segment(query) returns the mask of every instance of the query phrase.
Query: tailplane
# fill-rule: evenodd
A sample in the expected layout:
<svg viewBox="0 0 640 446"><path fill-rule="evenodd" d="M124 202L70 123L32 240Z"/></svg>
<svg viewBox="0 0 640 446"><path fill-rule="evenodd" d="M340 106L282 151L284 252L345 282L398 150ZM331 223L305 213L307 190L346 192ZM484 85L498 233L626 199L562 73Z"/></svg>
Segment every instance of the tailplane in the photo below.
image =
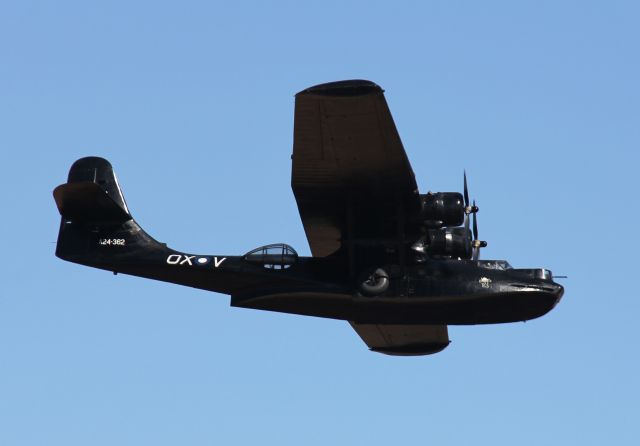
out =
<svg viewBox="0 0 640 446"><path fill-rule="evenodd" d="M67 182L57 187L53 192L58 209L62 217L78 222L102 224L120 224L132 219L111 164L107 160L97 157L88 157L77 160L70 169Z"/></svg>

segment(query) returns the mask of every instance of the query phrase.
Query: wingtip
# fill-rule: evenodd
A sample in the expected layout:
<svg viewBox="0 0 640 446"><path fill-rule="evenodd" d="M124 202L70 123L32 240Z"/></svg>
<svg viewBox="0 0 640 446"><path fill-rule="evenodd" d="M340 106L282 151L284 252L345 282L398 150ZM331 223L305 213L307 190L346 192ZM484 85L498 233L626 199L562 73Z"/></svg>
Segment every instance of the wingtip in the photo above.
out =
<svg viewBox="0 0 640 446"><path fill-rule="evenodd" d="M375 93L383 93L384 91L381 87L372 81L359 79L352 80L345 80L319 84L308 88L297 93L296 96L306 94L310 94L326 96L360 96Z"/></svg>

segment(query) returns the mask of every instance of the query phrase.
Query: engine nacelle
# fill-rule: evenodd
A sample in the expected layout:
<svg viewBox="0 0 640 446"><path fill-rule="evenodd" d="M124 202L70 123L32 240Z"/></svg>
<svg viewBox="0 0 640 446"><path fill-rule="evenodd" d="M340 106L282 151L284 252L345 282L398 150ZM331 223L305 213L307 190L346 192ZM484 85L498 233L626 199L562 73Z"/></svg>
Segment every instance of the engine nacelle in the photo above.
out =
<svg viewBox="0 0 640 446"><path fill-rule="evenodd" d="M462 227L456 227L452 228L445 228L429 230L429 244L427 250L428 254L434 256L446 256L456 258L469 259L472 255L471 237L469 231Z"/></svg>
<svg viewBox="0 0 640 446"><path fill-rule="evenodd" d="M463 224L465 213L465 208L462 194L455 192L439 192L435 193L429 193L425 195L420 195L422 207L420 216L422 221L437 222L441 222L441 226L458 226Z"/></svg>

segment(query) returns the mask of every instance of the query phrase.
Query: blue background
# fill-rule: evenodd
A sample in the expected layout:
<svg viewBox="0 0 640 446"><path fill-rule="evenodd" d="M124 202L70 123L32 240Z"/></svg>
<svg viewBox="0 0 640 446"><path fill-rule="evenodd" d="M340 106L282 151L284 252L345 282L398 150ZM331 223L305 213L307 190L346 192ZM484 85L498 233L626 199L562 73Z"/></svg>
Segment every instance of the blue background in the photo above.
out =
<svg viewBox="0 0 640 446"><path fill-rule="evenodd" d="M0 145L2 165L0 287L0 445L347 444L589 444L631 444L638 440L639 401L638 184L640 104L639 9L637 2L554 1L302 2L50 2L20 1L0 5ZM265 243L286 241L308 256L309 251L290 187L294 93L317 83L350 78L372 79L386 89L386 96L422 191L461 191L463 169L467 168L472 195L480 201L480 237L490 242L482 257L507 259L516 267L546 267L568 276L564 300L547 316L527 323L450 328L451 347L431 357L399 358L370 353L346 322L229 308L227 296L95 270L60 261L53 256L59 219L50 191L65 180L69 165L80 156L101 155L113 162L134 217L154 237L188 253L240 254Z"/></svg>

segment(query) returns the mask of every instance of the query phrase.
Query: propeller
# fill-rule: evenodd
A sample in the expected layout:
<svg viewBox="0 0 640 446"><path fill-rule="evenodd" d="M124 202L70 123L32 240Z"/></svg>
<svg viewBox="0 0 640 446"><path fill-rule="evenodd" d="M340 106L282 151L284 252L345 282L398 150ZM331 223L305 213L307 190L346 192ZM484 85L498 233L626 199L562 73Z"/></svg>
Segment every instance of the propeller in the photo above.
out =
<svg viewBox="0 0 640 446"><path fill-rule="evenodd" d="M474 240L477 240L478 236L478 232L476 212L474 212L473 215L473 236ZM475 208L475 199L473 202Z"/></svg>
<svg viewBox="0 0 640 446"><path fill-rule="evenodd" d="M487 241L482 241L478 239L477 212L478 208L475 204L475 199L472 206L477 210L473 214L473 233L472 250L473 248L472 255L472 260L479 260L480 252L480 248L487 247Z"/></svg>
<svg viewBox="0 0 640 446"><path fill-rule="evenodd" d="M479 260L480 248L487 246L487 242L478 239L477 213L479 209L474 199L470 206L466 170L464 172L464 188L463 192L465 208L465 220L464 225L466 233L469 234L469 238L471 239L471 231L469 231L469 215L473 214L472 230L473 240L471 241L472 253L472 260Z"/></svg>
<svg viewBox="0 0 640 446"><path fill-rule="evenodd" d="M469 196L468 192L467 181L466 170L464 170L464 196L465 212L468 216L469 212L466 211L469 209Z"/></svg>
<svg viewBox="0 0 640 446"><path fill-rule="evenodd" d="M466 170L463 171L464 181L464 186L463 190L464 202L465 209L464 210L465 214L464 225L465 233L469 239L472 244L471 238L471 234L469 226L470 222L469 214L471 213L472 209L469 205L469 198L467 181Z"/></svg>
<svg viewBox="0 0 640 446"><path fill-rule="evenodd" d="M474 200L473 206L470 206L468 189L466 171L465 169L464 174L464 190L463 197L464 195L465 214L468 215L472 213L475 213L479 211L479 208L475 205L475 201Z"/></svg>

